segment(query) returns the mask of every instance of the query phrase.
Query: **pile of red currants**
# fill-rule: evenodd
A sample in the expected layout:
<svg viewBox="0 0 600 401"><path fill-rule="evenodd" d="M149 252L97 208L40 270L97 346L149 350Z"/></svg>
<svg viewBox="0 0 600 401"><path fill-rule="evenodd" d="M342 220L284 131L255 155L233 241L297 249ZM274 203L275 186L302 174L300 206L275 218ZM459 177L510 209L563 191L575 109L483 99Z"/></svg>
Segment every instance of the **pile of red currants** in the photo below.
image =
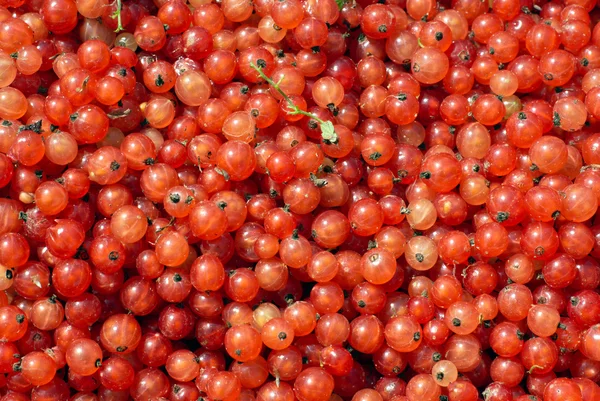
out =
<svg viewBox="0 0 600 401"><path fill-rule="evenodd" d="M600 7L595 0L99 0L0 0L0 401L600 401Z"/></svg>

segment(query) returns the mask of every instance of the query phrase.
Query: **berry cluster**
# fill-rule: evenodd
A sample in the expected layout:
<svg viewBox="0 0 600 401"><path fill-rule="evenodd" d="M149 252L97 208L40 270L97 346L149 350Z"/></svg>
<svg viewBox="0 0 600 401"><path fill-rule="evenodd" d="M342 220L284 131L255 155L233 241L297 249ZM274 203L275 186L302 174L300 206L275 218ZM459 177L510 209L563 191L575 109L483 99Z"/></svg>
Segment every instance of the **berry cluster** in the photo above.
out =
<svg viewBox="0 0 600 401"><path fill-rule="evenodd" d="M0 401L600 401L600 8L591 0L47 0L0 0Z"/></svg>

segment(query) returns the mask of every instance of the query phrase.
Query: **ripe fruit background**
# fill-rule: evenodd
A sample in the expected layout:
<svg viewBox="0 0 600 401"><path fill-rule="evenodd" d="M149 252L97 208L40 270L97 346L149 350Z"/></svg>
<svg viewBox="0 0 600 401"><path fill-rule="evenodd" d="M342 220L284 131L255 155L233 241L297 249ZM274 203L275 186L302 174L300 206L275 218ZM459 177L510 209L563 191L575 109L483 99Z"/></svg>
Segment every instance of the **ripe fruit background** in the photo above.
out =
<svg viewBox="0 0 600 401"><path fill-rule="evenodd" d="M0 0L0 401L600 401L600 9L596 0L219 0Z"/></svg>

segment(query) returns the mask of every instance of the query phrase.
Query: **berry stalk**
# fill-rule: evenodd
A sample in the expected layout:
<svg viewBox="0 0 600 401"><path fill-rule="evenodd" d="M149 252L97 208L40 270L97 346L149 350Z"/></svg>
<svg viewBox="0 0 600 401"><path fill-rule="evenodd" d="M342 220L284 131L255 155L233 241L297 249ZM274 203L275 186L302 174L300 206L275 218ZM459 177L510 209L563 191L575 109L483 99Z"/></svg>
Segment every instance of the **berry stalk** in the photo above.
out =
<svg viewBox="0 0 600 401"><path fill-rule="evenodd" d="M256 61L259 65L250 62L250 67L257 71L261 78L265 81L272 87L286 100L291 111L289 113L293 115L304 115L316 121L319 125L321 132L321 136L326 143L332 143L334 144L338 142L338 138L333 125L330 121L324 121L314 114L303 110L298 107L286 93L282 90L280 86L264 73L260 64L261 60Z"/></svg>

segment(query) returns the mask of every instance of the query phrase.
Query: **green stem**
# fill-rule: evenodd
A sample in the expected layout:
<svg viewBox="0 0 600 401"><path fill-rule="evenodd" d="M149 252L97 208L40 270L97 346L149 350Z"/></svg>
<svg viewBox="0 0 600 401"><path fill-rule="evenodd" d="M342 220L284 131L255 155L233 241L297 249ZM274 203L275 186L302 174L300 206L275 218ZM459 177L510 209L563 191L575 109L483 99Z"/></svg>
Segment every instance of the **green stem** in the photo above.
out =
<svg viewBox="0 0 600 401"><path fill-rule="evenodd" d="M329 121L324 121L314 114L300 109L284 91L280 88L279 83L275 82L263 72L262 68L250 61L250 67L256 70L260 77L272 87L287 101L290 110L289 114L294 115L303 115L312 119L319 123L323 140L329 143L337 143L338 139L337 135L333 129L333 124Z"/></svg>
<svg viewBox="0 0 600 401"><path fill-rule="evenodd" d="M115 12L118 24L117 28L115 30L116 34L117 33L124 30L124 28L122 25L121 13L122 7L122 0L116 0L117 7L117 11Z"/></svg>

